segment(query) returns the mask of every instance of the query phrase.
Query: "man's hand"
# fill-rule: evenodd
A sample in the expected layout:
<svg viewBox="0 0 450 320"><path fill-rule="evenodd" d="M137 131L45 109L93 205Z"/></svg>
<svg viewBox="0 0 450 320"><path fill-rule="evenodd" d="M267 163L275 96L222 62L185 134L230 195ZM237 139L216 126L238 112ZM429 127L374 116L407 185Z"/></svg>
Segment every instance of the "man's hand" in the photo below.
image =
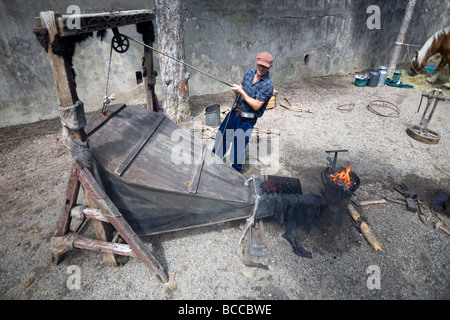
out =
<svg viewBox="0 0 450 320"><path fill-rule="evenodd" d="M243 95L242 94L243 90L242 85L233 84L230 88L231 88L231 90L235 92L237 94Z"/></svg>

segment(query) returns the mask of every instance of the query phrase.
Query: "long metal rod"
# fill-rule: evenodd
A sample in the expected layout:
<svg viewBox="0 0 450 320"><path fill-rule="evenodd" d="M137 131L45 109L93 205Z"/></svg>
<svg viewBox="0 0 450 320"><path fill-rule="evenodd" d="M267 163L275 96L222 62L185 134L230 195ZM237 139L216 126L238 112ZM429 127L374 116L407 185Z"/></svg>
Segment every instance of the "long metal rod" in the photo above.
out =
<svg viewBox="0 0 450 320"><path fill-rule="evenodd" d="M216 150L215 153L217 156L219 148L222 150L222 151L223 152L218 154L223 156L222 157L224 156L223 149L223 139L226 132L227 127L228 123L236 105L237 99L238 101L239 96L236 96L232 107L227 116L228 117L224 127L224 132L221 133L220 141Z"/></svg>
<svg viewBox="0 0 450 320"><path fill-rule="evenodd" d="M163 52L162 52L155 48L137 40L125 35L122 36L124 36L131 40L148 48L158 53L178 62L199 72L217 81L230 87L232 86L232 85L207 73L185 62L175 58Z"/></svg>

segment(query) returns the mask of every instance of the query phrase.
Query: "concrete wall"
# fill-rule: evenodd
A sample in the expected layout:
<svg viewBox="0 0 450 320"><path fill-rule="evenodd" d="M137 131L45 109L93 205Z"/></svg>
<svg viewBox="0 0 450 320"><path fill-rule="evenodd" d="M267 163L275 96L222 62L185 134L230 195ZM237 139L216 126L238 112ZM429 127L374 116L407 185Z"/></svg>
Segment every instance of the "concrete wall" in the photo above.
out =
<svg viewBox="0 0 450 320"><path fill-rule="evenodd" d="M226 0L183 0L185 21L187 62L227 82L239 82L245 69L253 67L256 54L261 51L270 51L276 60L271 74L275 82L300 80L306 77L350 73L388 63L389 53L399 31L407 0L317 0ZM64 14L69 5L76 4L83 10L87 8L118 8L131 9L154 8L154 1L134 0L107 1L43 0L0 0L0 117L0 127L37 121L57 117L59 102L47 55L35 38L32 32L35 17L42 11L53 10ZM101 101L104 94L109 57L109 45L112 32L102 43L94 37L77 46L74 63L78 93L88 112L101 108ZM124 55L113 53L109 93L115 93L117 102L144 103L143 87L135 83L135 71L140 70L140 61L143 49L132 43L131 49ZM449 22L449 0L418 0L412 22L404 43L423 44L429 36ZM196 95L222 92L228 90L226 86L190 69L191 79L189 83L190 95ZM381 10L381 30L369 30L365 24L369 15L365 12L370 5L378 5ZM133 37L141 39L133 26L119 30ZM309 65L304 63L305 55L309 55Z"/></svg>
<svg viewBox="0 0 450 320"><path fill-rule="evenodd" d="M195 65L221 76L228 82L240 81L243 69L254 66L255 57L259 51L269 51L274 55L275 61L271 74L275 82L298 80L306 77L348 73L388 64L390 50L397 37L407 4L406 0L391 1L361 0L322 0L318 1L298 0L250 0L242 1L236 0L226 1L227 7L222 6L223 1L200 1L191 0L186 2L187 11L186 34L188 38L187 55ZM444 26L445 13L449 5L449 1L418 0L415 12L404 43L421 44L432 34ZM366 12L369 5L378 5L381 10L381 30L369 30L365 24L369 16ZM196 92L203 93L217 92L223 88L210 81L204 81L200 88L196 88ZM201 83L201 79L206 80L203 75L193 74L191 83ZM309 54L309 65L304 64L304 57Z"/></svg>

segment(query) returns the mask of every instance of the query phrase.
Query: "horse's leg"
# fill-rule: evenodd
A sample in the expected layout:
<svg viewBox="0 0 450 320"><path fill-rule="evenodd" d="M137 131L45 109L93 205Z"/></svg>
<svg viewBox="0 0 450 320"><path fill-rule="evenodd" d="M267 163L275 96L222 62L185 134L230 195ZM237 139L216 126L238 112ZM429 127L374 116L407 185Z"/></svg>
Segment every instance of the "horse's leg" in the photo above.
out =
<svg viewBox="0 0 450 320"><path fill-rule="evenodd" d="M450 89L450 78L448 82L444 84L444 88L449 89ZM450 61L450 54L448 54L447 57L447 62ZM450 64L447 64L449 68L449 76L450 74Z"/></svg>
<svg viewBox="0 0 450 320"><path fill-rule="evenodd" d="M444 88L448 90L449 88L450 90L450 81L446 83L443 85ZM449 66L449 74L450 72L450 64Z"/></svg>
<svg viewBox="0 0 450 320"><path fill-rule="evenodd" d="M441 61L436 69L433 73L431 77L426 78L426 81L432 84L436 81L439 75L439 74L442 70L447 64L448 60L447 61L447 57L443 56L442 57Z"/></svg>

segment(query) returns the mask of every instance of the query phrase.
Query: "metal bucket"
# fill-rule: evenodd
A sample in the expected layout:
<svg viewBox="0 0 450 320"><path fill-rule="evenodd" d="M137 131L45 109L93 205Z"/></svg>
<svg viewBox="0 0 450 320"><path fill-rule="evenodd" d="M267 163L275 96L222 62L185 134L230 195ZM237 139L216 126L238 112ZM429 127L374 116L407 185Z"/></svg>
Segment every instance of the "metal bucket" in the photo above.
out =
<svg viewBox="0 0 450 320"><path fill-rule="evenodd" d="M377 87L378 85L380 75L379 70L380 69L372 69L370 73L370 77L369 81L367 85L369 87Z"/></svg>
<svg viewBox="0 0 450 320"><path fill-rule="evenodd" d="M220 105L218 104L214 104L209 106L205 109L206 119L206 124L207 126L216 127L220 125Z"/></svg>

